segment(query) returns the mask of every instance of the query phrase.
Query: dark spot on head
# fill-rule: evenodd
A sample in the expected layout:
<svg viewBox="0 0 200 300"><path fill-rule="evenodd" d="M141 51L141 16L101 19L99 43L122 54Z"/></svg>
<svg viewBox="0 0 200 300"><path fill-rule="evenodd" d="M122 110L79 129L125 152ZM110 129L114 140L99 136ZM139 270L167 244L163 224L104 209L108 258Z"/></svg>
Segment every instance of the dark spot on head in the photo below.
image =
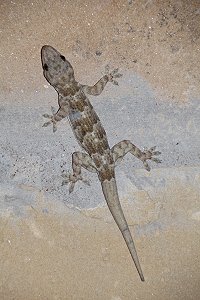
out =
<svg viewBox="0 0 200 300"><path fill-rule="evenodd" d="M64 62L66 60L64 56L62 55L60 55L60 57Z"/></svg>
<svg viewBox="0 0 200 300"><path fill-rule="evenodd" d="M43 69L47 71L48 71L48 65L46 63L43 65Z"/></svg>

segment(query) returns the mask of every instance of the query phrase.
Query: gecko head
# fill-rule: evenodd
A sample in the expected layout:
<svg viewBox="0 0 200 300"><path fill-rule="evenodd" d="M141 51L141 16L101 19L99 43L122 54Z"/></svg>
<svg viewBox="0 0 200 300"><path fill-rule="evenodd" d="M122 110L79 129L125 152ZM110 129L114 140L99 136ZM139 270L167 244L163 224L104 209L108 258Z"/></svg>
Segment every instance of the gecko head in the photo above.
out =
<svg viewBox="0 0 200 300"><path fill-rule="evenodd" d="M42 47L41 52L41 56L43 72L44 76L51 85L56 89L62 88L63 87L67 84L69 84L75 81L74 77L74 73L73 69L71 65L65 58L65 57L52 47L48 45L46 45Z"/></svg>

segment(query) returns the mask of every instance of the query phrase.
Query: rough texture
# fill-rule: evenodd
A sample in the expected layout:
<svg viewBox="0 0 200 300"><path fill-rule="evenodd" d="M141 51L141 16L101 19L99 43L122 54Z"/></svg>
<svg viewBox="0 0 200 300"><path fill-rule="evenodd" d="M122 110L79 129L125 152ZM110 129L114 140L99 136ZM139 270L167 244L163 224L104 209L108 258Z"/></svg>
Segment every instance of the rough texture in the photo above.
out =
<svg viewBox="0 0 200 300"><path fill-rule="evenodd" d="M1 28L0 62L2 69L0 76L1 95L0 100L0 150L1 220L0 247L1 259L0 298L5 299L113 299L199 299L199 271L200 173L199 167L200 153L199 83L200 79L199 40L200 7L198 1L93 1L33 1L1 2L0 16ZM111 146L125 137L139 146L157 145L162 154L162 167L153 169L149 175L141 167L140 163L128 156L116 171L120 199L131 230L136 238L136 245L146 277L145 285L139 281L121 237L108 212L96 176L87 175L91 182L91 187L79 184L75 194L69 196L65 187L61 186L61 172L70 169L71 161L67 160L78 147L67 121L62 121L55 135L42 127L43 121L42 114L48 112L50 105L55 106L56 93L44 82L40 62L40 49L43 44L50 44L61 50L73 65L77 80L84 84L95 84L107 64L113 67L119 67L123 75L118 88L111 87L92 102L107 132Z"/></svg>

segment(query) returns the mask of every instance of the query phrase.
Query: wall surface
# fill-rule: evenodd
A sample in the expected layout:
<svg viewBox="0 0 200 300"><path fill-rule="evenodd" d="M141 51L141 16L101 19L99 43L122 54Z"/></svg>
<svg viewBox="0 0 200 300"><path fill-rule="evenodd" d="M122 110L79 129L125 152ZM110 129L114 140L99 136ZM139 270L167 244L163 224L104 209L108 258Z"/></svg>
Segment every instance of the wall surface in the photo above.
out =
<svg viewBox="0 0 200 300"><path fill-rule="evenodd" d="M198 300L200 291L200 241L199 237L200 215L200 28L200 1L158 1L95 0L75 1L52 0L42 1L18 1L0 1L0 126L0 299L9 300L63 299L158 300ZM118 67L123 76L119 81L119 86L108 84L101 95L90 99L106 130L110 146L124 139L129 139L140 148L155 146L161 153L162 163L158 165L150 161L151 173L146 172L139 160L128 154L116 169L116 174L120 199L135 242L146 281L141 283L123 239L107 207L96 175L83 171L83 175L90 180L90 187L78 182L74 192L69 195L67 186L62 186L62 173L71 170L71 153L81 150L74 137L67 119L59 123L57 132L53 134L51 126L43 128L44 119L42 115L51 112L51 106L57 107L57 94L43 77L41 65L40 50L46 43L59 50L72 64L78 81L92 86L104 74L105 66Z"/></svg>

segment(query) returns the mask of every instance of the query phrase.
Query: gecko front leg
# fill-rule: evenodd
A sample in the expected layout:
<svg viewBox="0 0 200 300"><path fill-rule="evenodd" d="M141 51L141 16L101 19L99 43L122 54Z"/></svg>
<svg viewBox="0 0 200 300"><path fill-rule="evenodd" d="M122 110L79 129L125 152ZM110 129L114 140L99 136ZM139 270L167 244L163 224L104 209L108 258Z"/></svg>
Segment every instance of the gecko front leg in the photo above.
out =
<svg viewBox="0 0 200 300"><path fill-rule="evenodd" d="M69 174L64 174L61 176L65 178L62 183L62 185L70 183L69 189L69 193L71 193L74 189L75 183L79 180L83 181L85 184L89 185L89 184L88 180L82 178L81 171L81 167L85 168L86 169L91 172L96 173L96 168L93 161L89 155L84 153L78 152L74 152L72 155L72 164L73 174L67 175Z"/></svg>
<svg viewBox="0 0 200 300"><path fill-rule="evenodd" d="M113 154L113 158L115 162L116 163L121 161L125 155L129 152L142 161L146 170L149 171L150 171L150 167L147 162L148 159L153 161L157 163L161 163L161 160L152 156L156 155L160 155L162 153L158 151L155 151L156 146L149 148L151 149L142 151L128 140L124 140L113 146L111 150Z"/></svg>
<svg viewBox="0 0 200 300"><path fill-rule="evenodd" d="M118 85L118 83L116 80L116 78L118 78L122 77L122 74L118 73L118 69L114 69L112 72L109 72L109 68L110 67L106 66L105 71L106 75L105 75L94 85L93 86L83 85L82 86L84 92L90 95L96 96L101 94L105 87L108 82L110 82L114 84L114 85Z"/></svg>
<svg viewBox="0 0 200 300"><path fill-rule="evenodd" d="M54 133L57 129L56 123L60 121L68 115L68 107L69 105L67 100L69 99L67 97L65 98L59 95L58 104L59 102L59 108L57 112L55 110L53 107L51 107L52 115L47 114L43 114L43 117L50 119L50 121L44 123L43 126L44 127L46 127L50 125L51 124L53 124L53 131Z"/></svg>
<svg viewBox="0 0 200 300"><path fill-rule="evenodd" d="M56 114L55 109L56 108L52 107L51 108L52 115L47 114L43 114L43 118L44 117L48 119L50 119L50 121L44 123L42 127L46 127L50 125L51 124L53 124L53 131L54 133L57 129L56 124L57 121L55 117Z"/></svg>

